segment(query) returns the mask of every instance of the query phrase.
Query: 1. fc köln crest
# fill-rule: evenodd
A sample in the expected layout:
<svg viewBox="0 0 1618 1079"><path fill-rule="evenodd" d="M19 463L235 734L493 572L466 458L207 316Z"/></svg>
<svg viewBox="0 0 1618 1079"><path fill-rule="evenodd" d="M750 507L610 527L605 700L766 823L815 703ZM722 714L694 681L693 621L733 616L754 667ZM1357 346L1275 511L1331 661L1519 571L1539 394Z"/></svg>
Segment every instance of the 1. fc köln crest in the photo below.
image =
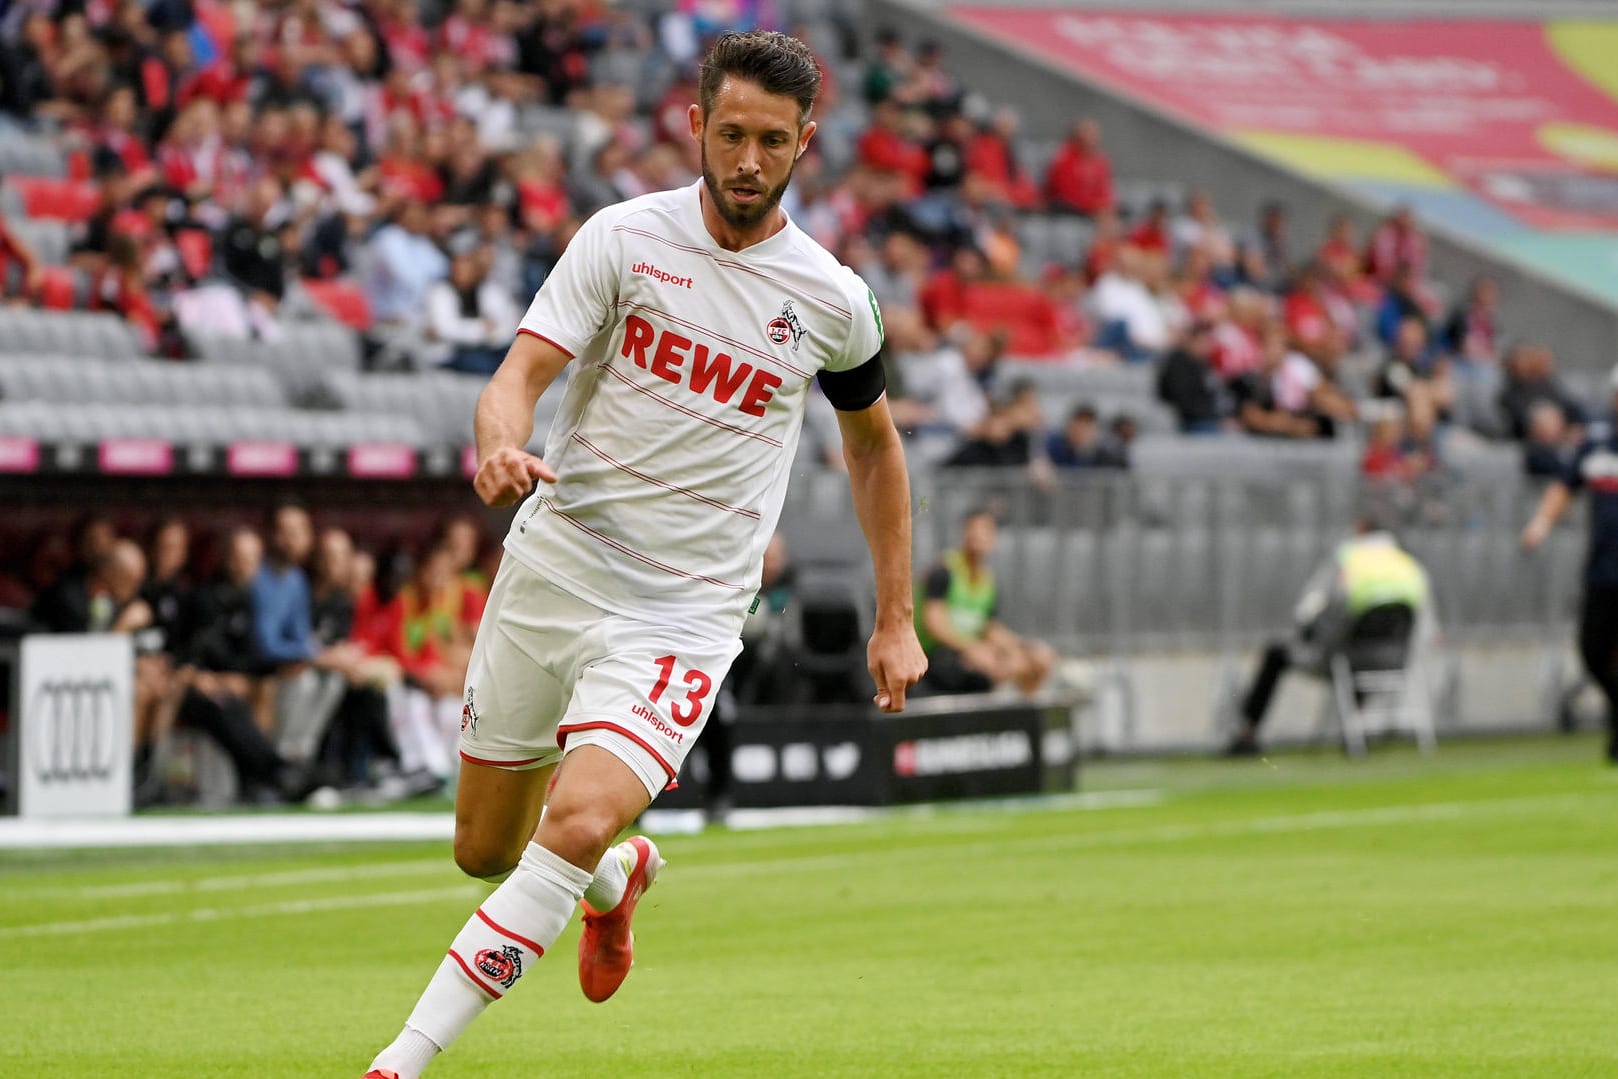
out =
<svg viewBox="0 0 1618 1079"><path fill-rule="evenodd" d="M791 342L793 350L797 351L801 340L807 332L795 312L791 299L785 301L779 314L767 324L767 336L772 343L779 345Z"/></svg>

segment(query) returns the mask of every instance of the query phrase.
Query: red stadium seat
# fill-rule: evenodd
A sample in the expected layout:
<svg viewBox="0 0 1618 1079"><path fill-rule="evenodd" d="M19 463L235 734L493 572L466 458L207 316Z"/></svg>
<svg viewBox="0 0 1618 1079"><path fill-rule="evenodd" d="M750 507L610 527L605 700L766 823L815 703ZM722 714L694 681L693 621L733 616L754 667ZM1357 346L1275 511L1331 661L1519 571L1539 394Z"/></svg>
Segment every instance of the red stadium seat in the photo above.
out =
<svg viewBox="0 0 1618 1079"><path fill-rule="evenodd" d="M36 177L12 176L5 181L18 192L22 200L25 216L77 222L87 221L100 204L100 193L96 184L85 181Z"/></svg>
<svg viewBox="0 0 1618 1079"><path fill-rule="evenodd" d="M339 279L326 280L307 278L300 282L311 299L331 317L357 330L363 331L369 328L372 322L368 301L364 293L351 282Z"/></svg>

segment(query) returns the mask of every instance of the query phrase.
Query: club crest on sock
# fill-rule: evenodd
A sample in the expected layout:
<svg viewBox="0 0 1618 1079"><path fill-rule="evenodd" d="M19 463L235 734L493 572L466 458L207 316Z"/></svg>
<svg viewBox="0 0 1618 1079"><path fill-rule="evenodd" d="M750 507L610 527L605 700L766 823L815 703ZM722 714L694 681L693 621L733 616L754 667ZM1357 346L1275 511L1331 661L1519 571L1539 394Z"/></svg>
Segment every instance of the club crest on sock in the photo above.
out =
<svg viewBox="0 0 1618 1079"><path fill-rule="evenodd" d="M504 987L510 989L523 973L521 950L513 946L505 945L498 949L490 948L479 951L475 956L474 965L478 970Z"/></svg>

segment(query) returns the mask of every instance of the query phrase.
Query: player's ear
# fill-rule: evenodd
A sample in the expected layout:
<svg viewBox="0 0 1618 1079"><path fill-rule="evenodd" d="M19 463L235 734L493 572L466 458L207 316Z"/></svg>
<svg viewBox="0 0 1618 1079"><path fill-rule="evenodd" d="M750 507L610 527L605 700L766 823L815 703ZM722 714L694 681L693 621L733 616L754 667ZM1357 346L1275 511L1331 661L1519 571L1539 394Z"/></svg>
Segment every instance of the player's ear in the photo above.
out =
<svg viewBox="0 0 1618 1079"><path fill-rule="evenodd" d="M700 143L704 124L700 105L694 103L688 107L688 120L692 137Z"/></svg>
<svg viewBox="0 0 1618 1079"><path fill-rule="evenodd" d="M798 147L796 157L801 157L806 150L813 135L817 129L819 124L812 120L805 123L800 132L800 138Z"/></svg>

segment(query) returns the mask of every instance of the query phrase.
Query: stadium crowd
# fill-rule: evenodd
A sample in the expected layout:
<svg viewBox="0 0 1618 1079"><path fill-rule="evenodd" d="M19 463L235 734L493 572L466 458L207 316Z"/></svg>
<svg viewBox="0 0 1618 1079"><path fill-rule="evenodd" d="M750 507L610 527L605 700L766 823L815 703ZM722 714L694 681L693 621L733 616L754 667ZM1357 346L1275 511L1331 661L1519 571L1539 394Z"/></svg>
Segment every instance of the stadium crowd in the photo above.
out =
<svg viewBox="0 0 1618 1079"><path fill-rule="evenodd" d="M489 371L498 361L520 311L582 219L604 204L695 179L701 166L685 122L702 40L722 29L782 24L768 4L615 5L586 1L285 0L260 5L203 0L14 3L0 20L0 102L7 123L50 131L68 157L70 180L23 185L23 210L73 221L70 265L47 266L0 220L0 288L21 302L118 310L155 354L184 358L191 333L274 337L285 319L330 313L362 332L371 366ZM1437 433L1450 424L1528 440L1537 468L1574 446L1582 416L1542 345L1508 346L1493 282L1479 280L1446 312L1414 215L1400 208L1364 237L1344 217L1317 243L1292 235L1285 206L1269 205L1250 230L1222 219L1208 196L1190 191L1181 203L1121 198L1099 125L1082 117L1051 155L1019 133L1016 113L959 84L938 46L884 31L862 67L852 25L821 5L799 4L800 32L822 58L827 77L819 130L785 203L796 221L867 278L884 309L895 411L926 463L1035 468L1123 467L1140 417L1047 399L997 370L1005 357L1077 366L1157 364L1157 395L1181 431L1309 440L1363 427L1367 475L1413 481L1441 466ZM1032 250L1031 235L1053 220L1072 223L1069 247ZM1498 409L1457 388L1477 380L1500 389Z"/></svg>
<svg viewBox="0 0 1618 1079"><path fill-rule="evenodd" d="M498 548L489 549L471 517L447 518L416 550L389 549L379 560L338 527L316 531L308 510L288 503L272 512L263 530L242 526L210 535L194 550L191 525L176 516L156 521L141 542L119 534L109 517L89 516L77 523L70 537L54 536L36 546L30 570L41 586L27 612L30 627L49 632L109 632L129 634L135 646L136 784L143 804L169 800L197 785L184 760L167 759L171 730L199 731L229 754L243 799L262 802L298 799L325 785L382 801L437 788L452 777L466 666Z"/></svg>

